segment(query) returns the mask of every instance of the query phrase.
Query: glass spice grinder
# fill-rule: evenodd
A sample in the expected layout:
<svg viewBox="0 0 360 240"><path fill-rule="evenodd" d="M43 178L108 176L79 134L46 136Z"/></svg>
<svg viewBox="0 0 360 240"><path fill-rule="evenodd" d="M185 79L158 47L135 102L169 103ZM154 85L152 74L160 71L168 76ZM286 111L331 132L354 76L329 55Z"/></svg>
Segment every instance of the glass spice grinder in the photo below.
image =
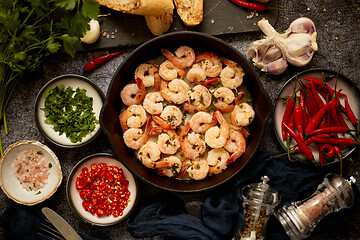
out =
<svg viewBox="0 0 360 240"><path fill-rule="evenodd" d="M234 240L261 240L265 238L266 225L269 218L273 213L275 208L280 202L280 198L278 192L266 183L270 180L267 176L263 176L261 179L263 182L250 184L246 186L242 189L243 204L245 219L245 224L243 228L238 230L233 239Z"/></svg>
<svg viewBox="0 0 360 240"><path fill-rule="evenodd" d="M351 207L354 201L354 195L351 183L355 182L354 178L350 176L350 180L346 180L342 177L334 173L326 174L324 181L320 184L315 192L309 197L303 200L291 203L278 210L275 215L279 220L288 236L293 240L300 240L308 237L315 227L318 222L325 216L332 212L336 212L342 209Z"/></svg>

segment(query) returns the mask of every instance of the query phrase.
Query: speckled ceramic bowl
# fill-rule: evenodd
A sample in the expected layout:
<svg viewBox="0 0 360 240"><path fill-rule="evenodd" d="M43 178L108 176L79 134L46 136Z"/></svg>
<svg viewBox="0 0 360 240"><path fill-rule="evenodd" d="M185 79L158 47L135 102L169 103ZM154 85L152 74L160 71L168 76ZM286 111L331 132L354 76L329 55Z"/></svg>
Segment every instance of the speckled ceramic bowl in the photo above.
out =
<svg viewBox="0 0 360 240"><path fill-rule="evenodd" d="M18 203L26 205L34 205L44 201L50 197L55 193L62 181L62 173L59 161L56 155L46 146L40 142L24 140L11 145L5 150L4 154L0 160L0 185L5 194L11 199ZM46 185L42 188L36 190L24 189L20 182L16 176L16 170L13 165L14 161L19 155L21 153L28 150L34 150L44 156L44 158L48 165L49 169L49 174Z"/></svg>

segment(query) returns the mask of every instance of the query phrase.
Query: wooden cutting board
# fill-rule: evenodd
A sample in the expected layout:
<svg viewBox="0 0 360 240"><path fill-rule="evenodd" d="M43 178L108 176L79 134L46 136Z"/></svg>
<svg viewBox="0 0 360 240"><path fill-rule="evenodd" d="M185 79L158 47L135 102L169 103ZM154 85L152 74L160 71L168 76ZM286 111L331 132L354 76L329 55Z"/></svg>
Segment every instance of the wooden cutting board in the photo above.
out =
<svg viewBox="0 0 360 240"><path fill-rule="evenodd" d="M263 18L267 19L273 25L277 22L278 10L267 10L263 12L258 12L251 19L250 17L252 10L242 8L232 3L228 0L204 0L204 17L203 21L200 25L193 27L188 27L183 24L180 18L176 13L176 9L174 9L174 22L168 32L172 32L188 30L201 32L216 36L226 34L230 34L255 31L260 31L256 23ZM101 8L101 14L111 14L100 18L101 31L101 35L99 39L96 43L89 45L84 45L82 50L86 51L107 49L112 48L120 48L130 46L135 46L145 42L155 37L147 27L143 16L127 14L111 10L107 8ZM277 8L278 0L271 0L265 5Z"/></svg>

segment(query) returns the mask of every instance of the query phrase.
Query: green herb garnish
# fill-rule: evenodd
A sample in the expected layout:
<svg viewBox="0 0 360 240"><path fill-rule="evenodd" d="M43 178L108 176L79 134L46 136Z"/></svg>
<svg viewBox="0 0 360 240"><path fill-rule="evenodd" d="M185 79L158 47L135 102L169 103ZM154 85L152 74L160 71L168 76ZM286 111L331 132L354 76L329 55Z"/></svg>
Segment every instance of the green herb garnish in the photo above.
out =
<svg viewBox="0 0 360 240"><path fill-rule="evenodd" d="M39 191L34 195L38 195L41 194L41 191Z"/></svg>
<svg viewBox="0 0 360 240"><path fill-rule="evenodd" d="M43 155L42 151L38 151L37 154L39 155Z"/></svg>
<svg viewBox="0 0 360 240"><path fill-rule="evenodd" d="M81 142L84 137L91 133L99 122L96 118L93 109L93 98L86 96L86 90L78 88L74 91L69 85L66 89L62 84L48 91L45 95L45 107L40 109L44 111L46 119L44 123L53 124L53 129L61 135L65 133L66 137L70 139L72 143Z"/></svg>
<svg viewBox="0 0 360 240"><path fill-rule="evenodd" d="M49 163L48 166L50 168L52 168L52 163Z"/></svg>
<svg viewBox="0 0 360 240"><path fill-rule="evenodd" d="M90 27L88 23L92 19L98 19L98 15L100 11L100 5L94 0L55 0L51 1L35 0L2 0L0 4L0 119L3 123L5 135L8 135L5 111L11 96L17 84L23 77L25 72L38 70L40 66L48 56L63 51L74 57L77 49L81 46L80 39ZM0 154L3 154L0 133Z"/></svg>

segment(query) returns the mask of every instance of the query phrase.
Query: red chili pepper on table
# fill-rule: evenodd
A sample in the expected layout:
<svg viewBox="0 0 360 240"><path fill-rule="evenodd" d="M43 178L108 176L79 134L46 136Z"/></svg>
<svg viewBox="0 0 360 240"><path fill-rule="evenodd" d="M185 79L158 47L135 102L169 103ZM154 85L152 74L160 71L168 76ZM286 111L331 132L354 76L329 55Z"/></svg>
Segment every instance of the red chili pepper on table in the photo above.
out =
<svg viewBox="0 0 360 240"><path fill-rule="evenodd" d="M294 132L296 131L294 131L290 128L284 123L282 124L285 128L290 134L293 139L297 142L298 146L303 154L305 155L307 159L313 161L311 162L315 163L313 154L311 150L307 144L301 139L299 135Z"/></svg>
<svg viewBox="0 0 360 240"><path fill-rule="evenodd" d="M239 6L244 8L256 11L264 11L266 9L265 5L258 3L254 3L238 0L230 0L230 1Z"/></svg>
<svg viewBox="0 0 360 240"><path fill-rule="evenodd" d="M125 51L126 50L122 50L117 52L107 54L103 56L98 57L92 60L88 63L87 63L85 67L85 71L91 71L103 64L117 56Z"/></svg>

